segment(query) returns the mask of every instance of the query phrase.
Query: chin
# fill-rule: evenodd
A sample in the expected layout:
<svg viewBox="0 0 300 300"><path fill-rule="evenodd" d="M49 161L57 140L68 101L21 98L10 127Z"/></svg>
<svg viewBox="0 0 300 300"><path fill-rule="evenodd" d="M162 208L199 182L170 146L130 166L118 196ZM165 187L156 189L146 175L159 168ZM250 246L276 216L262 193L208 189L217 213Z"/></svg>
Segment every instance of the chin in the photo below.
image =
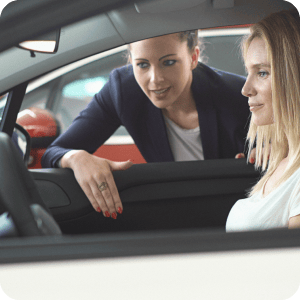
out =
<svg viewBox="0 0 300 300"><path fill-rule="evenodd" d="M154 100L151 100L152 104L158 108L160 109L164 109L170 106L170 105L167 101L163 100L157 101L159 100L152 101Z"/></svg>
<svg viewBox="0 0 300 300"><path fill-rule="evenodd" d="M256 115L252 114L252 121L255 125L260 126L265 126L270 125L274 123L274 119L272 115L270 116L260 116L260 117Z"/></svg>
<svg viewBox="0 0 300 300"><path fill-rule="evenodd" d="M253 123L258 126L265 126L273 124L274 122L267 121L257 120L253 120Z"/></svg>

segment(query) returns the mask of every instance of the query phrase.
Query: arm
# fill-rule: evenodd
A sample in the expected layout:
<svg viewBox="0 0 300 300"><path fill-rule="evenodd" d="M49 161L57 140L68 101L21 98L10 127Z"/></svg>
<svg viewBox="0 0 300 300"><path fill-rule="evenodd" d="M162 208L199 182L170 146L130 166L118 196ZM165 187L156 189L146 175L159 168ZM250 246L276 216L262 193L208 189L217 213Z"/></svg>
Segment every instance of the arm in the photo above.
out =
<svg viewBox="0 0 300 300"><path fill-rule="evenodd" d="M75 149L83 149L89 153L93 153L100 146L105 142L121 124L113 102L110 96L110 89L109 84L106 84L100 92L96 95L93 98L85 110L83 110L73 122L66 132L59 136L49 147L42 158L42 167L47 168L56 167L56 161L69 151Z"/></svg>
<svg viewBox="0 0 300 300"><path fill-rule="evenodd" d="M119 116L121 110L120 107L122 98L120 93L115 93L113 100L111 96L111 82L108 82L98 94L96 94L85 110L82 111L65 133L55 140L45 153L42 159L42 167L57 167L58 159L62 168L71 168L76 179L97 213L102 211L104 216L116 218L116 212L122 213L123 209L121 201L111 171L123 169L130 167L133 163L129 162L117 163L91 155L105 141L121 124ZM109 81L113 80L115 86L119 84L116 78Z"/></svg>
<svg viewBox="0 0 300 300"><path fill-rule="evenodd" d="M300 215L299 215L292 217L289 219L288 228L289 229L291 229L300 228Z"/></svg>

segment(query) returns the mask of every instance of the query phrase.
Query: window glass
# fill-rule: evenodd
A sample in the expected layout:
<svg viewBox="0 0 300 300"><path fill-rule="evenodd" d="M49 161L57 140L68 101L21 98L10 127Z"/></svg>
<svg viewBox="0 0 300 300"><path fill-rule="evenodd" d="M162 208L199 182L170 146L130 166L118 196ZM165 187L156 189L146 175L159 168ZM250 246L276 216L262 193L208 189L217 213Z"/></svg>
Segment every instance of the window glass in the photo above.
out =
<svg viewBox="0 0 300 300"><path fill-rule="evenodd" d="M63 131L67 128L79 113L79 112L83 110L91 100L94 95L100 91L108 80L110 72L115 68L119 67L126 64L126 51L120 51L118 53L104 57L99 60L92 62L77 69L63 76L59 85L59 90L56 94L52 108L53 111L58 120L62 123Z"/></svg>
<svg viewBox="0 0 300 300"><path fill-rule="evenodd" d="M127 64L126 51L123 46L120 50L113 54L112 55L110 50L102 54L100 59L93 60L85 64L70 71L64 72L50 81L42 85L38 86L38 82L44 79L38 79L29 86L28 91L24 99L21 110L32 106L50 110L54 115L60 124L63 133L70 125L74 119L87 105L95 94L98 93L108 80L110 72L115 68ZM123 128L120 132L126 132Z"/></svg>
<svg viewBox="0 0 300 300"><path fill-rule="evenodd" d="M246 75L242 57L240 47L241 42L244 36L250 33L249 28L227 28L223 29L217 29L199 30L199 36L204 47L204 50L202 54L202 59L204 63L211 67L225 71L237 74L244 76Z"/></svg>
<svg viewBox="0 0 300 300"><path fill-rule="evenodd" d="M118 48L101 53L66 66L49 74L43 76L30 83L22 105L21 110L31 107L36 107L41 109L45 109L51 112L60 126L60 132L62 133L70 126L72 122L78 115L88 104L96 93L100 91L109 79L109 76L112 70L127 64L127 47L123 46ZM204 50L202 54L201 61L211 67L245 76L245 73L239 46L242 37L250 31L246 28L240 29L229 29L200 30L199 35ZM125 127L121 126L105 144L110 145L133 145L134 142ZM118 157L114 160L124 160L129 159L126 157ZM124 147L115 152L121 153L125 151ZM101 153L98 155L105 158L105 154ZM106 157L113 160L115 157ZM140 162L144 162L141 158Z"/></svg>
<svg viewBox="0 0 300 300"><path fill-rule="evenodd" d="M2 117L4 110L5 106L7 102L7 100L9 93L5 93L7 94L0 95L0 118L2 121Z"/></svg>
<svg viewBox="0 0 300 300"><path fill-rule="evenodd" d="M240 42L242 37L239 35L234 35L232 36L220 36L205 38L204 41L205 48L204 53L204 57L206 64L212 67L229 72L237 74L244 76L246 75L240 50Z"/></svg>
<svg viewBox="0 0 300 300"><path fill-rule="evenodd" d="M46 104L49 98L49 96L51 89L52 83L50 82L31 90L29 85L27 89L26 94L22 103L20 111L21 111L30 107L37 107L42 109L46 109Z"/></svg>

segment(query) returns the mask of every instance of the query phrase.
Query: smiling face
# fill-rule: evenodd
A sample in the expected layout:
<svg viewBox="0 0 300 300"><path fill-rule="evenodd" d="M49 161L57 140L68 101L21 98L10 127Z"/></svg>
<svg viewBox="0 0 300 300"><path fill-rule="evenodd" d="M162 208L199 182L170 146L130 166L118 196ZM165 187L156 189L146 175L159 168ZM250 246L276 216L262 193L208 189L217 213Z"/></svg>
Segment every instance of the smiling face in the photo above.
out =
<svg viewBox="0 0 300 300"><path fill-rule="evenodd" d="M177 104L188 99L191 95L192 70L197 66L199 54L199 48L197 47L191 52L188 47L186 41L180 41L177 34L164 35L166 36L156 37L130 44L130 60L133 66L135 78L144 92L155 106L162 109L167 109L171 107L176 103Z"/></svg>
<svg viewBox="0 0 300 300"><path fill-rule="evenodd" d="M247 79L244 86L242 90L242 94L250 99L248 101L252 115L252 121L258 126L268 125L274 123L272 103L271 76L271 69L270 64L267 57L267 52L264 40L260 38L254 38L249 47L245 59L245 64L248 74Z"/></svg>

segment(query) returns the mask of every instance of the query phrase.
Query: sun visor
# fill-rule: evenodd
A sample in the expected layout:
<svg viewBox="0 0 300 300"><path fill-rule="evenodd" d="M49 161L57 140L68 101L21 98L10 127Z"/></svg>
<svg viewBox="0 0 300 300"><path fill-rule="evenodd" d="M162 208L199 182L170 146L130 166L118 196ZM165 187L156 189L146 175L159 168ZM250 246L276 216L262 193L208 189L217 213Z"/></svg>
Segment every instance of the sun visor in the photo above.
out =
<svg viewBox="0 0 300 300"><path fill-rule="evenodd" d="M212 0L213 8L218 9L229 8L234 7L234 0Z"/></svg>
<svg viewBox="0 0 300 300"><path fill-rule="evenodd" d="M178 0L150 0L152 1L148 1L134 4L137 12L141 14L156 13L162 13L178 11L192 8L201 4L207 1L208 0L190 0L186 1Z"/></svg>

